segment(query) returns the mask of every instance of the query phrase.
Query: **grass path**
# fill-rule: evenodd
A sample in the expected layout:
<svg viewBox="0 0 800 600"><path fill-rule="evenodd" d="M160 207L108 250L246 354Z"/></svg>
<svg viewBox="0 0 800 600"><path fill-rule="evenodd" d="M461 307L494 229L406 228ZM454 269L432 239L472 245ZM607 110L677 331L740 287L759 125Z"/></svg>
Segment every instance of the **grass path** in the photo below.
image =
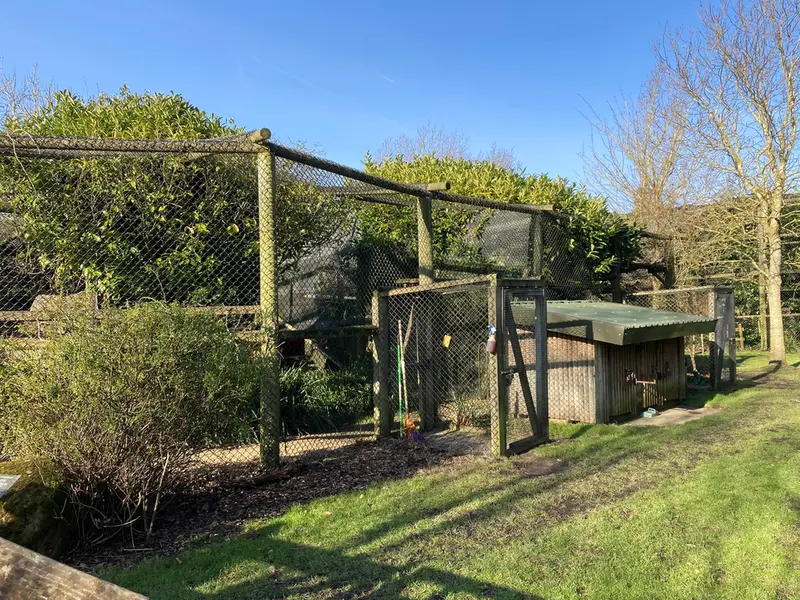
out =
<svg viewBox="0 0 800 600"><path fill-rule="evenodd" d="M131 570L105 572L104 577L156 599L337 598L649 598L756 598L800 598L800 371L786 369L734 392L710 397L709 403L724 409L718 414L677 426L642 428L611 426L555 425L552 434L559 441L515 460L476 463L373 486L366 491L344 494L295 507L277 519L249 523L241 535L214 546L198 547L179 556L146 562ZM554 474L532 478L528 465L549 461L559 468ZM748 355L741 366L751 371L767 369L763 358Z"/></svg>

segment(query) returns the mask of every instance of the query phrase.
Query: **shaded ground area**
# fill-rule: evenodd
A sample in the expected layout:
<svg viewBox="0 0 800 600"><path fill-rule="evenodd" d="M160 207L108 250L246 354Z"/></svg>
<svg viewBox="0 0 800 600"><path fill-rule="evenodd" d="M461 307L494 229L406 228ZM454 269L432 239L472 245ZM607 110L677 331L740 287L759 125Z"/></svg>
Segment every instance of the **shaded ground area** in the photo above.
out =
<svg viewBox="0 0 800 600"><path fill-rule="evenodd" d="M292 505L308 502L316 498L364 488L373 483L395 478L410 477L422 470L437 465L449 464L459 460L438 449L404 440L389 440L379 443L356 443L325 452L307 455L302 462L290 463L277 472L270 473L269 481L254 476L250 462L239 474L232 474L235 464L224 470L197 470L193 487L180 497L174 498L157 515L159 525L149 540L120 539L104 548L79 549L66 557L64 561L84 569L95 570L104 566L130 564L152 556L172 554L195 545L225 538L241 530L244 521L278 515ZM238 481L235 485L219 486L217 478Z"/></svg>
<svg viewBox="0 0 800 600"><path fill-rule="evenodd" d="M146 563L134 569L104 572L109 579L158 599L308 598L624 598L800 598L800 403L795 402L800 375L788 369L746 382L743 389L692 398L698 404L723 409L716 414L673 427L642 428L618 426L552 424L554 442L516 459L499 461L466 460L454 467L447 464L412 470L410 476L296 505L274 518L246 522L238 533L220 543L204 544L175 556ZM741 369L757 371L768 368L757 360Z"/></svg>

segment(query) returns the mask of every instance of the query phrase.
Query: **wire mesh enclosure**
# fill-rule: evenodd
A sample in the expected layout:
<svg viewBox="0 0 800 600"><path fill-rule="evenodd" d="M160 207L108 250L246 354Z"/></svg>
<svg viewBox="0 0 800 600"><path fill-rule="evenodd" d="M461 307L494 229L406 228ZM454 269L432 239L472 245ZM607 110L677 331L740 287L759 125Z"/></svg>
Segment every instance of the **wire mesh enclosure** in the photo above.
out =
<svg viewBox="0 0 800 600"><path fill-rule="evenodd" d="M532 357L516 355L502 316L514 314L504 298L491 300L487 282L529 278L541 282L521 284L515 294L533 294L538 302L543 284L555 298L594 298L603 292L586 260L574 251L569 218L545 206L511 204L447 193L447 183L405 184L386 180L270 142L267 129L211 140L150 140L0 137L0 368L57 378L61 372L43 358L75 349L77 321L92 344L111 331L135 338L135 324L157 326L131 310L157 302L163 306L147 318L175 323L185 318L223 334L252 359L258 373L245 381L222 368L214 392L222 412L206 415L202 437L174 426L173 437L187 436L169 462L187 472L243 473L289 461L340 453L385 431L375 413L373 349L378 339L373 292L389 290L388 345L402 347L405 364L402 407L424 432L447 426L462 433L481 430L481 449L503 455L517 442L546 439L546 404L536 389L545 376L532 321L519 330L517 346ZM135 368L149 369L147 335L139 335L142 364L124 360L125 352L105 354L125 368L115 372L121 387L143 384ZM108 392L108 400L119 404L113 431L121 432L136 420L133 402ZM160 399L165 424L172 410L155 375L148 390ZM189 352L176 347L172 355L178 361L209 354L201 345ZM489 325L496 326L497 358L485 353ZM42 419L64 420L43 404ZM393 406L400 412L399 389L391 391ZM421 289L434 282L445 282L449 289ZM33 397L21 382L17 397ZM103 435L105 425L98 419L95 433Z"/></svg>
<svg viewBox="0 0 800 600"><path fill-rule="evenodd" d="M697 334L685 337L685 351L688 357L687 372L692 374L692 383L704 383L708 381L713 387L725 383L734 383L736 379L736 341L734 295L732 288L712 286L697 287L639 292L628 295L625 302L633 305L699 316L717 318L717 324L712 335Z"/></svg>
<svg viewBox="0 0 800 600"><path fill-rule="evenodd" d="M455 454L493 454L498 456L520 451L547 439L547 388L540 383L546 380L546 359L538 342L546 337L545 289L536 280L510 280L488 275L473 278L393 289L375 294L375 325L379 331L375 344L375 382L380 434L425 438L427 443ZM533 309L521 327L514 320L513 299L525 298Z"/></svg>

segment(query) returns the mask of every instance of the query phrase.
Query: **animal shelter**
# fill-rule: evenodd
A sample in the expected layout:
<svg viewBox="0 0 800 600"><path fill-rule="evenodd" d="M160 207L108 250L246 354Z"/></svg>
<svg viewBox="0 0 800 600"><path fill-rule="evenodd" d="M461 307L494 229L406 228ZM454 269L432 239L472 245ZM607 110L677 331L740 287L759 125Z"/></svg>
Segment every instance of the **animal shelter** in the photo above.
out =
<svg viewBox="0 0 800 600"><path fill-rule="evenodd" d="M637 414L647 408L661 406L667 402L684 400L686 396L686 374L684 340L686 336L713 332L717 319L673 312L607 302L575 301L548 301L547 306L549 415L551 419L587 423L607 423L618 417ZM526 301L511 305L518 328L525 329L533 318L533 309ZM510 391L513 407L518 391L513 387ZM523 348L526 353L533 352L533 347Z"/></svg>

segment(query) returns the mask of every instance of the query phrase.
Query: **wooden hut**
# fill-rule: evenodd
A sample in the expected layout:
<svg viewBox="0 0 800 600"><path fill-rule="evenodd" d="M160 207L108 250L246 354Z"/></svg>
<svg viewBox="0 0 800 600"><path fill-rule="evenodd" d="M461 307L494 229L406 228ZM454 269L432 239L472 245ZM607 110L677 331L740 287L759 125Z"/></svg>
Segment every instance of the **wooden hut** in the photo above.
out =
<svg viewBox="0 0 800 600"><path fill-rule="evenodd" d="M571 301L549 301L548 306L548 369L549 415L551 419L593 423L605 423L624 415L634 415L649 407L657 407L669 401L686 399L686 371L684 353L684 336L712 332L717 319L607 302ZM512 304L512 311L518 328L521 333L532 320L532 308L521 302ZM514 410L513 400L518 394L516 381L509 389L510 411ZM526 366L529 379L535 378L535 372Z"/></svg>

